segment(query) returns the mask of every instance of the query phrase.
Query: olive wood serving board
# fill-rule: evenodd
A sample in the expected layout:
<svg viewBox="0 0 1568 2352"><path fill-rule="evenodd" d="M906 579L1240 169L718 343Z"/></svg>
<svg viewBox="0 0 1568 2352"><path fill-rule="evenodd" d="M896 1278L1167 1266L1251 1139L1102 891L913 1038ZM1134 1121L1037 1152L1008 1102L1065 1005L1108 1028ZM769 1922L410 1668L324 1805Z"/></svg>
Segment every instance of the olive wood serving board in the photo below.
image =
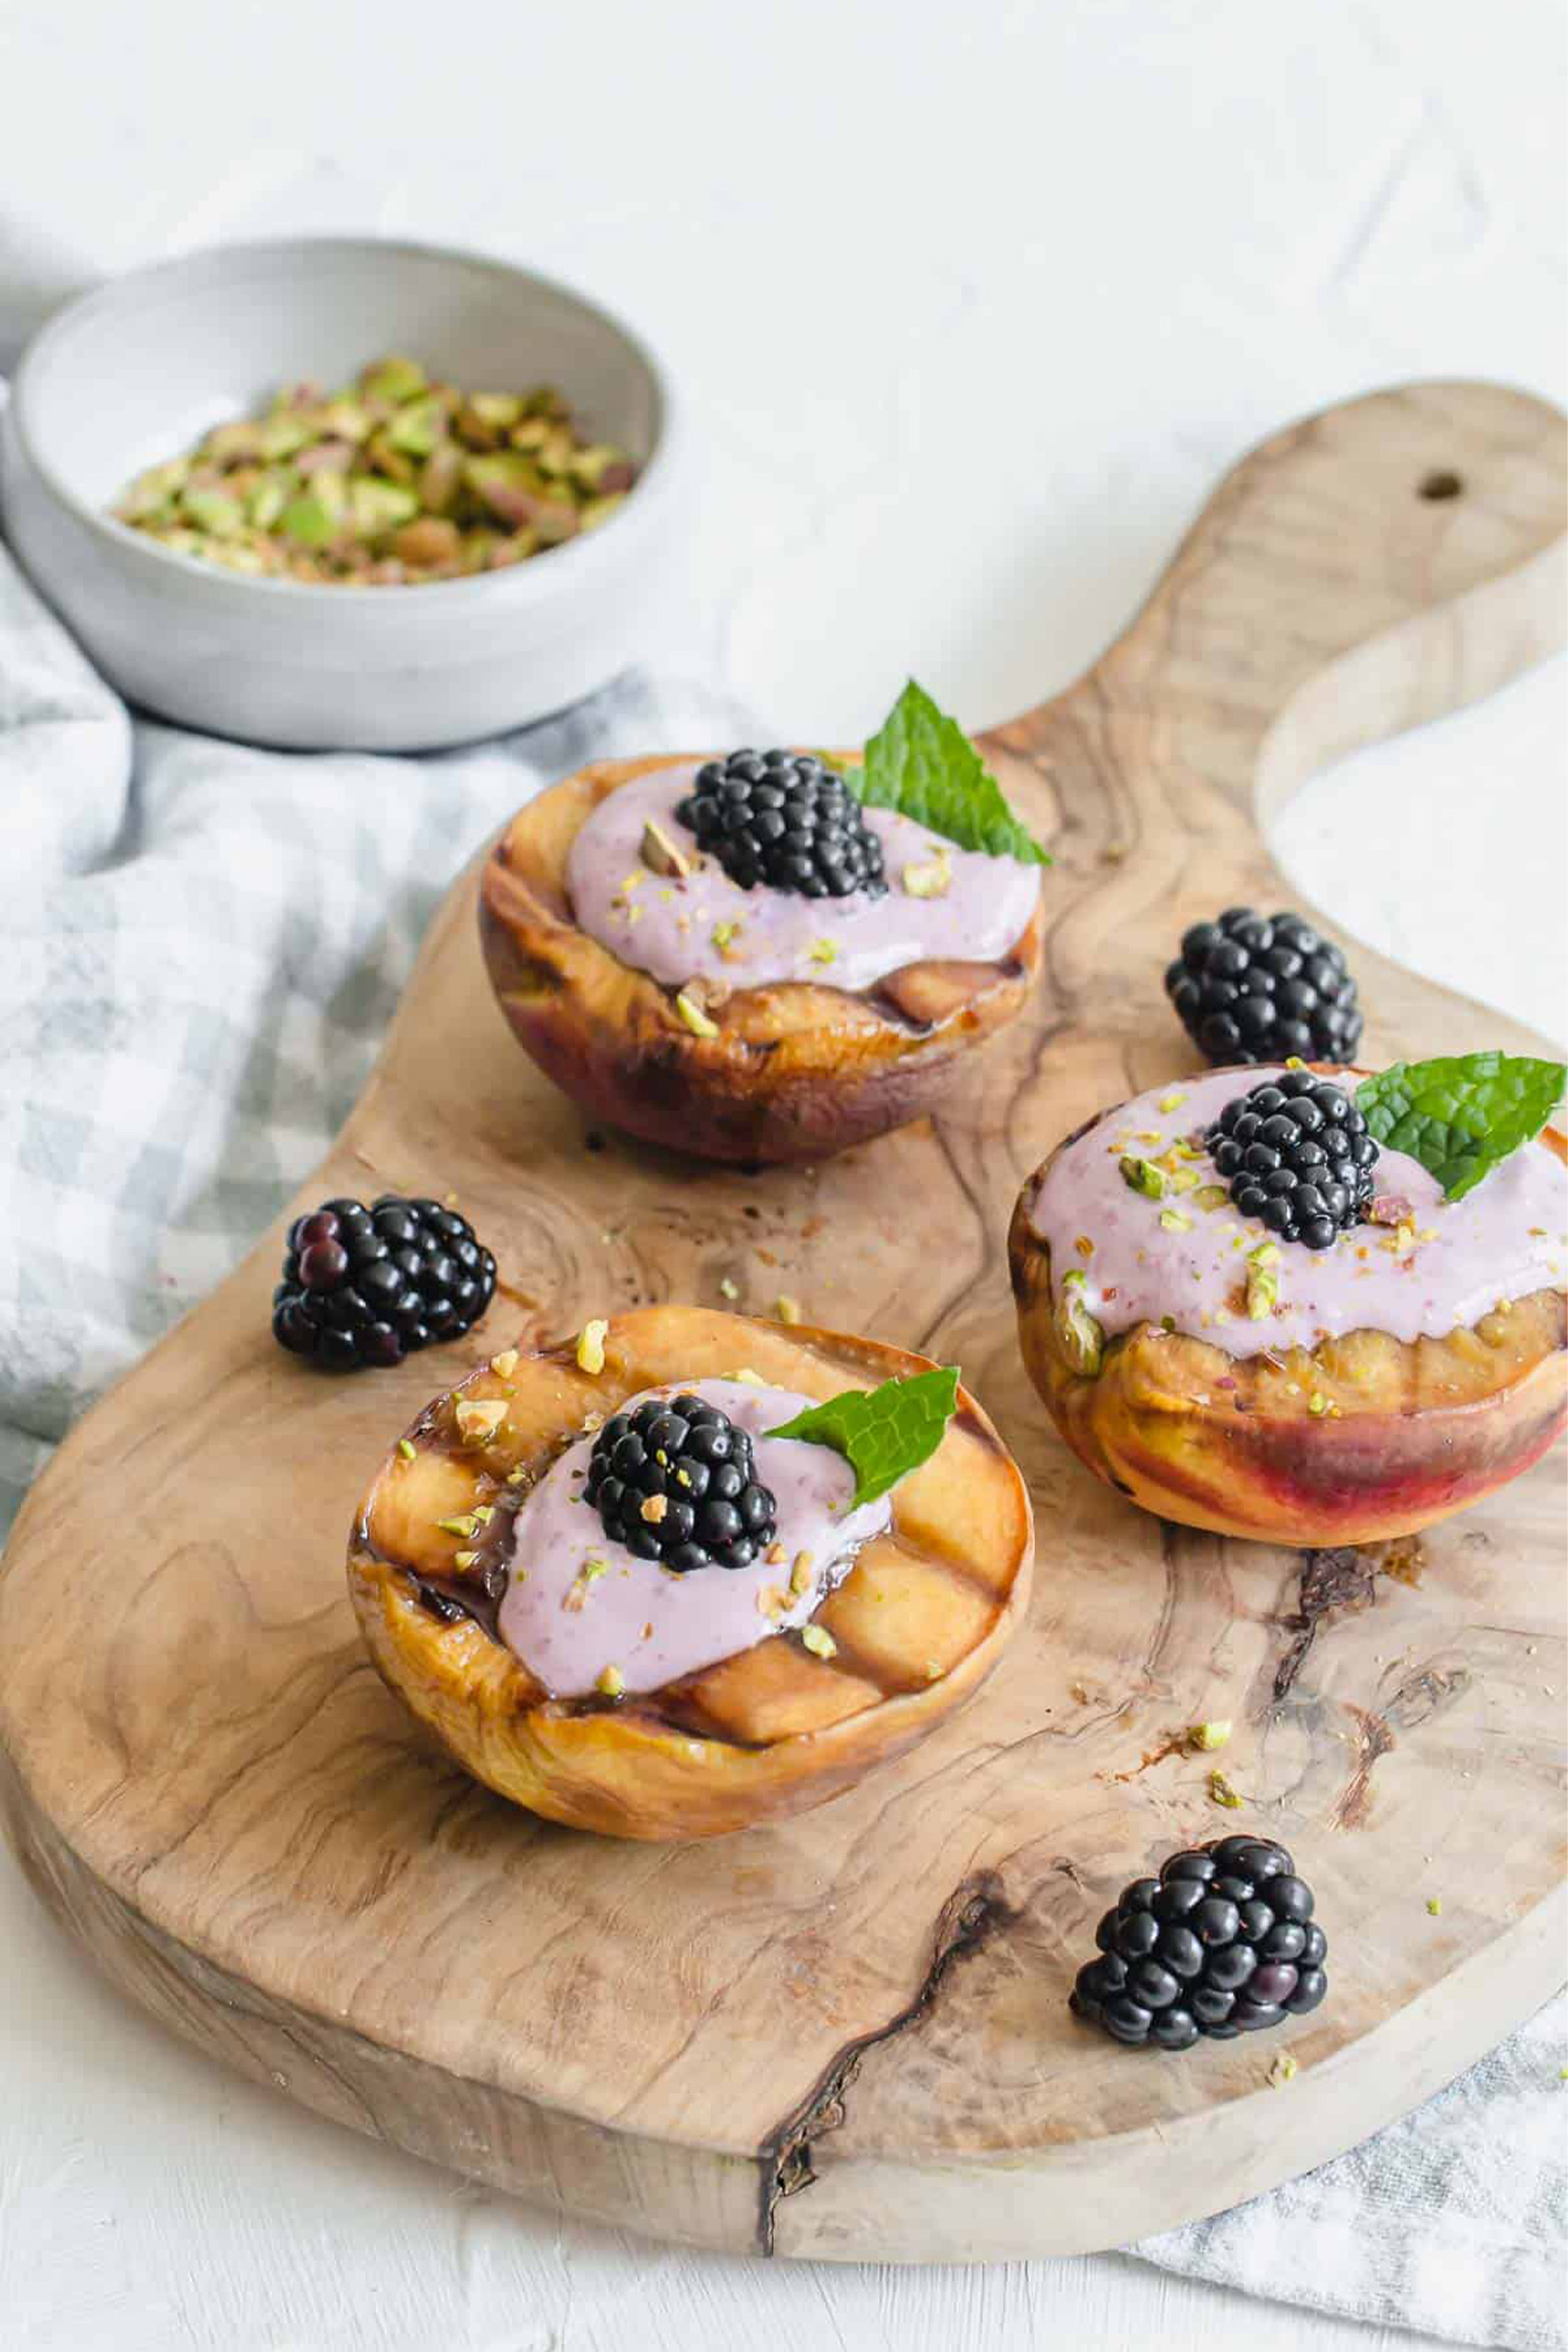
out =
<svg viewBox="0 0 1568 2352"><path fill-rule="evenodd" d="M751 1175L666 1158L612 1135L589 1149L581 1119L513 1044L481 969L472 869L453 885L362 1100L290 1214L337 1193L455 1193L498 1253L505 1288L483 1333L390 1372L330 1383L280 1354L267 1332L282 1225L77 1428L29 1498L0 1574L0 1765L10 1835L42 1898L125 1990L212 2054L333 2118L543 2204L718 2249L914 2262L1064 2253L1122 2242L1250 2196L1357 2141L1450 2078L1552 1990L1562 1966L1564 1595L1561 1474L1550 1460L1496 1499L1391 1555L1314 1558L1166 1526L1091 1481L1056 1441L1019 1365L1003 1248L1016 1188L1052 1144L1096 1109L1191 1069L1160 977L1183 924L1230 902L1290 903L1258 825L1336 754L1488 693L1559 641L1562 612L1562 420L1537 400L1487 385L1428 384L1366 398L1282 431L1228 475L1128 633L1069 691L985 739L1008 793L1049 844L1045 972L1031 1010L956 1079L943 1115L812 1170ZM813 1319L957 1360L1032 1481L1039 1552L1031 1615L980 1697L910 1754L814 1813L727 1839L664 1848L595 1840L510 1811L436 1753L372 1672L354 1631L343 1575L348 1521L377 1457L429 1395L507 1342L556 1339L596 1312L666 1296L716 1306L726 1280L753 1313L792 1292ZM1240 1827L1283 1836L1314 1883L1331 1943L1329 2003L1278 2032L1170 2056L1125 2052L1068 2017L1067 1988L1113 1893L1172 1846ZM1538 1039L1357 947L1370 1060ZM1243 1808L1220 1812L1181 1734L1208 1717L1235 1721L1222 1761ZM1301 2067L1287 2091L1266 2084L1280 2051Z"/></svg>

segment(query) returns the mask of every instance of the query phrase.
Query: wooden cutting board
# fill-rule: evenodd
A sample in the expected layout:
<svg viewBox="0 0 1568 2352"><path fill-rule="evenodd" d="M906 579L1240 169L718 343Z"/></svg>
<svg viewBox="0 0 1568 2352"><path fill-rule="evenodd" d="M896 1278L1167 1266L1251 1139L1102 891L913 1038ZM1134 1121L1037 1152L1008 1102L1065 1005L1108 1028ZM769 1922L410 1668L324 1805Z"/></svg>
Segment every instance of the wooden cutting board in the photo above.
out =
<svg viewBox="0 0 1568 2352"><path fill-rule="evenodd" d="M987 740L1008 793L1051 846L1046 968L1034 1009L955 1084L944 1115L813 1170L743 1176L586 1136L581 1120L513 1045L481 971L472 870L453 885L363 1099L290 1214L331 1194L456 1193L500 1257L504 1295L479 1337L386 1373L332 1384L281 1355L267 1330L283 1226L87 1418L35 1487L0 1574L0 1730L9 1834L42 1898L122 1987L211 2053L334 2118L540 2203L719 2249L917 2261L1063 2253L1117 2243L1242 2199L1355 2142L1451 2077L1551 1991L1562 1968L1562 1520L1554 1465L1396 1555L1329 1560L1194 1535L1138 1515L1067 1458L1021 1372L1001 1245L1019 1180L1089 1111L1190 1067L1160 978L1182 925L1231 902L1289 903L1257 825L1326 760L1491 690L1558 642L1562 619L1562 420L1538 401L1489 386L1430 385L1368 398L1282 432L1227 477L1137 621L1087 679ZM507 1341L556 1338L596 1313L664 1296L717 1304L726 1280L753 1313L791 1291L813 1317L958 1360L1032 1479L1039 1537L1032 1616L980 1699L911 1755L813 1815L723 1841L666 1849L594 1840L510 1812L434 1752L368 1669L345 1597L343 1553L350 1511L382 1450L429 1394ZM1074 2024L1064 1996L1107 1901L1170 1847L1241 1826L1284 1837L1315 1883L1331 1945L1329 2003L1278 2033L1167 2056L1126 2052ZM1538 1039L1359 950L1371 1059ZM1245 1808L1218 1812L1183 1728L1233 1717L1225 1764ZM1288 2090L1266 2085L1281 2050L1301 2068Z"/></svg>

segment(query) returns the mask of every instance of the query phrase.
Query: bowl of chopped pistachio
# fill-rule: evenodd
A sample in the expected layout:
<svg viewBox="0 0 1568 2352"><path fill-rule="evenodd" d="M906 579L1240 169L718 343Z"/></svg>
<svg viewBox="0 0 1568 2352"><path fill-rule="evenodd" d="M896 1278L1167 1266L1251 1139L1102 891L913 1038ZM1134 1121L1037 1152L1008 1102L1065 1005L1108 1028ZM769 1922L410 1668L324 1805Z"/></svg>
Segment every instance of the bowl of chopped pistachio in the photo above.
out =
<svg viewBox="0 0 1568 2352"><path fill-rule="evenodd" d="M684 518L684 440L667 374L641 339L594 303L534 272L478 254L366 239L319 238L221 247L138 270L77 298L49 320L22 356L0 424L0 514L11 549L101 671L135 704L192 727L280 747L413 750L453 744L516 727L581 698L636 658L667 582Z"/></svg>

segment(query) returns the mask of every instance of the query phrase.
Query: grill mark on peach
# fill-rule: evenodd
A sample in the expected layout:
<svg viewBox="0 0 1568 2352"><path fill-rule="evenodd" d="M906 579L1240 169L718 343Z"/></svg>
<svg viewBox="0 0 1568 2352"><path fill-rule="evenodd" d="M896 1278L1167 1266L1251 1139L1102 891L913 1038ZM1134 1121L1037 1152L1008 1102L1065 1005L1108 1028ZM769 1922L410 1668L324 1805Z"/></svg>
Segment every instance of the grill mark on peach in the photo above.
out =
<svg viewBox="0 0 1568 2352"><path fill-rule="evenodd" d="M933 1571L954 1585L982 1595L989 1603L998 1600L996 1580L965 1561L944 1555L920 1543L898 1520L896 1513L889 1534L873 1541L889 1545L912 1562Z"/></svg>
<svg viewBox="0 0 1568 2352"><path fill-rule="evenodd" d="M895 1675L860 1650L849 1639L840 1633L834 1633L835 1651L830 1657L819 1658L804 1645L800 1628L780 1636L826 1671L871 1684L878 1693L880 1701L905 1694L910 1689L926 1687L927 1680L922 1670L918 1677Z"/></svg>

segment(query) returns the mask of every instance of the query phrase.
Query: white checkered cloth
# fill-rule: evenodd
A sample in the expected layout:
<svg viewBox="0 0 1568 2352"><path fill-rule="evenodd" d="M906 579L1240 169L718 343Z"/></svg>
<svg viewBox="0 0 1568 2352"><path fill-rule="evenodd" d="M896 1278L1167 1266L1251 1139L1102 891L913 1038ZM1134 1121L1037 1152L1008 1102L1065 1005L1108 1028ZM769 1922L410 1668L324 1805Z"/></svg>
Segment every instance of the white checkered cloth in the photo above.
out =
<svg viewBox="0 0 1568 2352"><path fill-rule="evenodd" d="M232 1266L321 1155L362 1087L432 911L460 863L529 792L593 756L742 738L739 714L699 690L631 677L574 713L482 747L426 758L284 754L247 749L132 719L0 552L0 1538L30 1479L79 1412ZM1263 2199L1135 2249L1151 2262L1251 2292L1475 2343L1548 2352L1561 2346L1568 2098L1558 2072L1568 2052L1568 2003L1561 2000L1442 2097L1347 2156ZM1277 2125L1289 2132L1289 2090L1283 2090Z"/></svg>

